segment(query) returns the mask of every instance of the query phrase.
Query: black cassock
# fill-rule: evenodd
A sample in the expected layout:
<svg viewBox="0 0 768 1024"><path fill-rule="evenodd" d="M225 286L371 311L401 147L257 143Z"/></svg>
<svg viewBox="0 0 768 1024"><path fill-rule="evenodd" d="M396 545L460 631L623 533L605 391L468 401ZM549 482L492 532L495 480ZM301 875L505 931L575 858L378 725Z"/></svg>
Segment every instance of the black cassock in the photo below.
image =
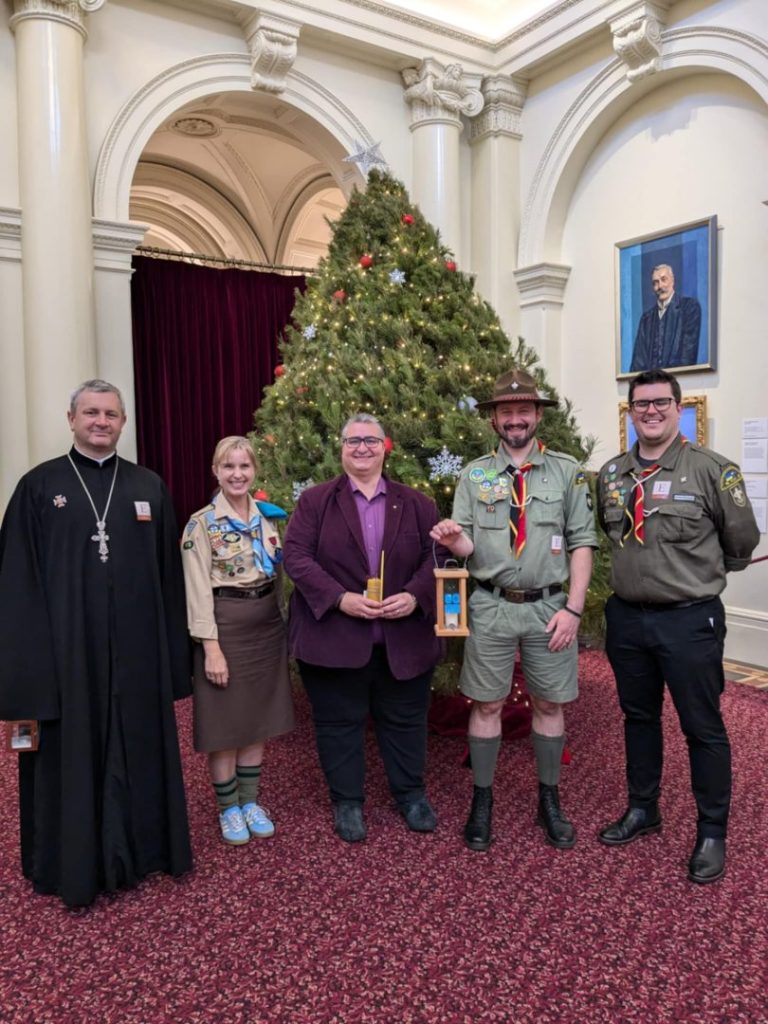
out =
<svg viewBox="0 0 768 1024"><path fill-rule="evenodd" d="M22 870L39 892L59 894L68 906L87 906L99 892L133 886L149 872L162 871L176 876L191 868L191 853L173 701L191 694L184 588L174 513L163 482L152 472L119 458L113 496L107 516L108 559L101 561L94 512L66 455L42 464L23 476L9 504L0 534L0 719L37 719L41 722L39 751L19 753ZM71 454L101 516L108 497L117 456L100 465L72 449Z"/></svg>

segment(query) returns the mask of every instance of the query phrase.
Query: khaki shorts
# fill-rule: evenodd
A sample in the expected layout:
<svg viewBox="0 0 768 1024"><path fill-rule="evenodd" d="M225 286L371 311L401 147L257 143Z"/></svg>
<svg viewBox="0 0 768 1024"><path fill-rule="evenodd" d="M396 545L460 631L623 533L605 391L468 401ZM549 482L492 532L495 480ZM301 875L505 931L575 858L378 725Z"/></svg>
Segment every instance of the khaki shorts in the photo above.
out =
<svg viewBox="0 0 768 1024"><path fill-rule="evenodd" d="M532 696L556 703L569 703L578 697L578 651L576 645L557 652L548 650L550 635L545 632L546 625L554 614L566 604L566 595L558 594L546 599L526 604L512 604L478 587L471 596L469 602L469 626L471 634L466 641L460 680L460 691L473 700L488 702L505 699L510 694L516 653L520 650L522 667L528 693Z"/></svg>

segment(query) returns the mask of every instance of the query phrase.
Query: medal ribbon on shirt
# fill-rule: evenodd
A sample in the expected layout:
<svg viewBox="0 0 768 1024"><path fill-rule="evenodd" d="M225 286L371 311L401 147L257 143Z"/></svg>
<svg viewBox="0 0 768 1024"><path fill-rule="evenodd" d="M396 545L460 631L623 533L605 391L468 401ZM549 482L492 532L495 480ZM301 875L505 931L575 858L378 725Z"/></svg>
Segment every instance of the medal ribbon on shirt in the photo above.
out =
<svg viewBox="0 0 768 1024"><path fill-rule="evenodd" d="M634 493L633 512L627 507L626 514L630 521L630 525L622 537L622 545L627 538L633 535L639 544L644 544L644 522L646 517L655 510L647 510L644 504L645 494L644 487L648 480L659 472L662 467L658 463L642 470L638 476L634 473L630 474L635 482L633 489Z"/></svg>
<svg viewBox="0 0 768 1024"><path fill-rule="evenodd" d="M508 471L512 473L509 522L511 538L511 546L517 559L520 555L526 543L526 507L529 500L526 475L529 470L533 468L533 463L529 461L516 468L511 466ZM542 454L546 447L537 439L538 450Z"/></svg>

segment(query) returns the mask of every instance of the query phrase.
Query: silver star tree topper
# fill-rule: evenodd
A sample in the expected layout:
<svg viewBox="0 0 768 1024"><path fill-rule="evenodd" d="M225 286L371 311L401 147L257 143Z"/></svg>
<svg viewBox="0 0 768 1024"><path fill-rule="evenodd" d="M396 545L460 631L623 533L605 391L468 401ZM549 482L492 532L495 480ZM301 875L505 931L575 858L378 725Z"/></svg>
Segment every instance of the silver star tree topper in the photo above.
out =
<svg viewBox="0 0 768 1024"><path fill-rule="evenodd" d="M357 149L347 157L343 158L343 162L357 163L363 174L367 177L371 169L376 166L380 166L385 169L388 166L380 151L380 142L374 143L366 147L360 142L356 142Z"/></svg>

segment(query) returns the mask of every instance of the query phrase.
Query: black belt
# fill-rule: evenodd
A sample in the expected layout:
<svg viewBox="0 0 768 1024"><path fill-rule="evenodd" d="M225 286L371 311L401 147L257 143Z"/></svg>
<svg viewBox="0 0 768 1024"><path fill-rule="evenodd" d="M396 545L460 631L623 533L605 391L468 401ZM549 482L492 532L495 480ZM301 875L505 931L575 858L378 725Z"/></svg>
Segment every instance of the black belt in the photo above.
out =
<svg viewBox="0 0 768 1024"><path fill-rule="evenodd" d="M561 593L563 589L562 584L553 584L539 589L523 590L508 589L496 586L488 581L476 580L478 586L509 602L517 604L535 602L549 596Z"/></svg>
<svg viewBox="0 0 768 1024"><path fill-rule="evenodd" d="M624 604L635 609L651 612L656 612L686 608L708 603L716 599L714 597L707 597L707 598L674 602L634 602L619 598Z"/></svg>
<svg viewBox="0 0 768 1024"><path fill-rule="evenodd" d="M238 599L261 598L267 596L273 592L276 584L272 581L262 586L250 588L226 587L217 587L213 588L213 595L217 597L240 598Z"/></svg>

